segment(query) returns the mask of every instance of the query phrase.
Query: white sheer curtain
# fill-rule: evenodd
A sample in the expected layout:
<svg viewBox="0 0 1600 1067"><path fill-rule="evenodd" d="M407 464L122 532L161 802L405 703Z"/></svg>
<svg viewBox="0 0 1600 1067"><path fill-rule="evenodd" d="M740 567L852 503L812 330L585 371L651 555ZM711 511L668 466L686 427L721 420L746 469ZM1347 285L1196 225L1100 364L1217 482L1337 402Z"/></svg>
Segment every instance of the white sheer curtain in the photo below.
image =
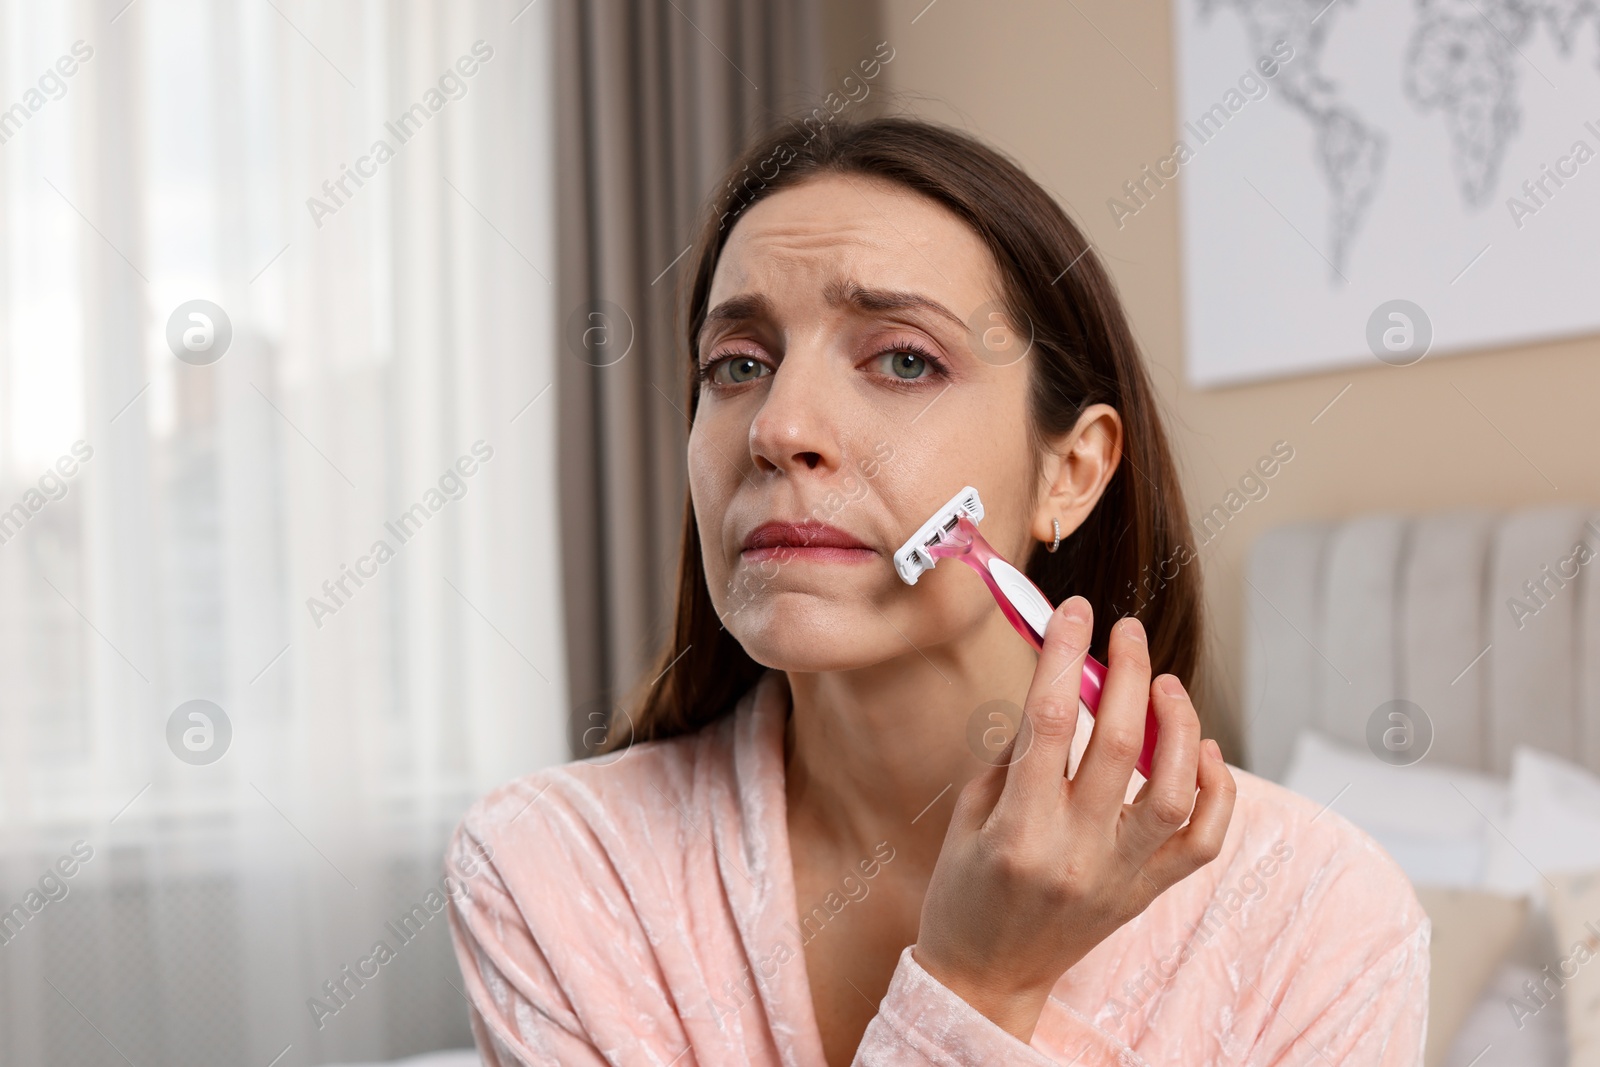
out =
<svg viewBox="0 0 1600 1067"><path fill-rule="evenodd" d="M66 4L0 1L0 191L0 1062L8 1064L315 1064L470 1044L443 913L393 926L440 883L443 837L471 799L495 783L567 757L555 531L553 129L549 3L145 0ZM393 956L360 985L341 978L382 940ZM169 345L169 321L178 310L196 351ZM206 718L173 717L190 700Z"/></svg>

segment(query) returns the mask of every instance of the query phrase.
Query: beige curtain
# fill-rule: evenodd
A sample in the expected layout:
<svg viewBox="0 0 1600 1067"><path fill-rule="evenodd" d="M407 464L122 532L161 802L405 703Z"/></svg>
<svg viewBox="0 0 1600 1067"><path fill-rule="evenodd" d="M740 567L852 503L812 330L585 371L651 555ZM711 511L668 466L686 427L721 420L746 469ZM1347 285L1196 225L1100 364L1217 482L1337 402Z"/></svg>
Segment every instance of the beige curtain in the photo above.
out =
<svg viewBox="0 0 1600 1067"><path fill-rule="evenodd" d="M599 741L607 710L636 683L669 631L684 503L687 400L673 313L700 207L743 144L778 117L818 102L824 68L820 0L564 0L557 9L559 275L556 290L562 342L557 357L560 525L574 753L581 755Z"/></svg>

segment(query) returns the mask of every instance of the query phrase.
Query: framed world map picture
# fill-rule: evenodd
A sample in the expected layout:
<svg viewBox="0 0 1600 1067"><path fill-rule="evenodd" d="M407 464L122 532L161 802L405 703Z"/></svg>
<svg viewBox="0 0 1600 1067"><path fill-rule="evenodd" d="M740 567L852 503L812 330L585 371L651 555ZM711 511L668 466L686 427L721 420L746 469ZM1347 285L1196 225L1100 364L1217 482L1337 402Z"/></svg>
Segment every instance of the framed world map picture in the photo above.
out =
<svg viewBox="0 0 1600 1067"><path fill-rule="evenodd" d="M1107 205L1120 228L1173 181L1180 194L1187 375L1193 386L1214 386L1358 364L1402 366L1444 354L1600 331L1600 6L1566 0L1174 0L1177 82L1174 144Z"/></svg>

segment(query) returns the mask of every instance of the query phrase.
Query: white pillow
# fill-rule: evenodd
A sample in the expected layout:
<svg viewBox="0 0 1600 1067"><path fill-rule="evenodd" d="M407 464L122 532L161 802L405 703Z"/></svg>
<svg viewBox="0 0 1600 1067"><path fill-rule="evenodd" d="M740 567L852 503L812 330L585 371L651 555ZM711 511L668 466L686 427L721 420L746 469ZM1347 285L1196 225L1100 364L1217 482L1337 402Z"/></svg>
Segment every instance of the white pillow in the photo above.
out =
<svg viewBox="0 0 1600 1067"><path fill-rule="evenodd" d="M1368 833L1394 858L1415 885L1473 889L1484 887L1490 862L1492 839L1498 836L1485 819L1503 827L1507 818L1508 784L1502 779L1443 764L1431 765L1425 760L1405 767L1384 763L1367 751L1346 745L1309 729L1298 735L1282 785L1322 805L1334 801L1331 808Z"/></svg>
<svg viewBox="0 0 1600 1067"><path fill-rule="evenodd" d="M1559 758L1525 746L1513 748L1509 814L1505 822L1495 822L1505 834L1495 833L1490 840L1488 887L1499 892L1545 894L1545 875L1600 870L1600 776Z"/></svg>

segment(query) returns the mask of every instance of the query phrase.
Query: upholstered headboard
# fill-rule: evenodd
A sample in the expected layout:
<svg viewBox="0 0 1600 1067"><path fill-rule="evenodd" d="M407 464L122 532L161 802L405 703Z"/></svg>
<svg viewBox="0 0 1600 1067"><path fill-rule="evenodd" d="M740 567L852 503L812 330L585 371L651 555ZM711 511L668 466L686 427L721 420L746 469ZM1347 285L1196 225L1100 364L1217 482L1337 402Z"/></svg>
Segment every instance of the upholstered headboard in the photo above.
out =
<svg viewBox="0 0 1600 1067"><path fill-rule="evenodd" d="M1267 778L1280 779L1299 731L1307 726L1354 745L1366 745L1368 720L1376 709L1395 698L1412 701L1428 714L1435 736L1425 759L1505 775L1513 744L1532 745L1600 772L1600 509L1555 506L1506 514L1454 513L1414 517L1383 515L1284 527L1268 532L1251 549L1245 589L1244 731L1247 769Z"/></svg>

